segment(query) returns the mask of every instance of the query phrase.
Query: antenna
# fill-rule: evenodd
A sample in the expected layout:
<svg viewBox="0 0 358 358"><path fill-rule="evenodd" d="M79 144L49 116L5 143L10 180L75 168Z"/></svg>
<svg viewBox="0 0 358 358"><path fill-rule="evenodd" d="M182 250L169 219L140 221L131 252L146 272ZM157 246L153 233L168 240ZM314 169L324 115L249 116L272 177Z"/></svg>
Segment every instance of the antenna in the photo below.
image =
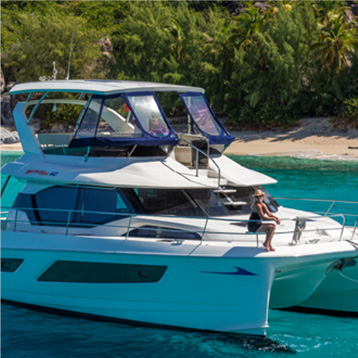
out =
<svg viewBox="0 0 358 358"><path fill-rule="evenodd" d="M56 80L56 77L58 72L55 66L57 62L53 61L53 75L51 76L40 76L39 79L41 81L47 81Z"/></svg>
<svg viewBox="0 0 358 358"><path fill-rule="evenodd" d="M66 80L69 80L70 74L70 69L72 54L73 46L74 32L72 32L71 42L70 49L69 59L68 68Z"/></svg>
<svg viewBox="0 0 358 358"><path fill-rule="evenodd" d="M56 80L56 78L58 71L57 71L55 66L56 64L55 60L54 62L53 60L53 73L52 80Z"/></svg>

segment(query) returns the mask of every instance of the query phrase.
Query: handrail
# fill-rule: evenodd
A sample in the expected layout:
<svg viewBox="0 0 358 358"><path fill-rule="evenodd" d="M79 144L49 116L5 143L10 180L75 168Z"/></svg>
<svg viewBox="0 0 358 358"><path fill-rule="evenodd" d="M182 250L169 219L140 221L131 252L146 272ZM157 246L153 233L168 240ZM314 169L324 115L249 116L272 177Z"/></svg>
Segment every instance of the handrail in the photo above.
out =
<svg viewBox="0 0 358 358"><path fill-rule="evenodd" d="M350 204L358 204L358 202L356 201L345 201L341 200L323 199L303 198L282 197L281 197L275 197L275 199L290 200L307 201L327 202L347 203Z"/></svg>
<svg viewBox="0 0 358 358"><path fill-rule="evenodd" d="M314 212L320 214L325 214L323 215L327 217L335 203L346 204L358 204L358 202L356 201L335 200L329 199L317 199L297 198L279 197L275 197L275 199L283 200L300 201L316 202L320 202L331 203L331 204L328 209L324 212ZM339 213L340 215L349 216L355 217L356 215L357 214L343 213ZM339 214L337 213L332 213L335 214Z"/></svg>
<svg viewBox="0 0 358 358"><path fill-rule="evenodd" d="M182 141L188 144L188 145L196 150L196 176L198 176L199 166L199 159L198 152L202 153L205 156L214 163L218 170L218 187L220 187L221 171L220 167L219 166L212 157L200 149L198 148L190 142L184 139L180 138L180 141Z"/></svg>
<svg viewBox="0 0 358 358"><path fill-rule="evenodd" d="M355 222L354 228L352 234L352 238L351 238L353 241L355 233L357 228L358 222L358 216Z"/></svg>
<svg viewBox="0 0 358 358"><path fill-rule="evenodd" d="M141 226L132 226L133 217L138 217L145 222L149 218L157 219L174 218L170 215L159 215L143 214L90 211L58 209L19 208L13 208L15 211L15 218L6 220L10 223L14 223L12 230L15 231L20 224L25 222L17 217L20 210L40 210L44 211L68 213L67 219L61 222L30 220L26 220L25 223L36 224L40 223L45 226L55 226L63 229L67 236L71 227L75 229L87 228L88 229L103 225L107 228L122 228L123 232L116 232L115 235L124 237L128 239L131 229L135 229L144 228ZM234 231L228 230L218 231L208 227L209 222L226 222L232 224L241 224L238 226L245 226L249 222L257 222L257 220L251 220L205 217L197 217L181 216L175 217L175 221L167 222L155 222L147 221L148 225L153 224L153 228L148 227L144 229L158 233L158 229L162 226L166 233L172 232L174 236L167 237L179 240L176 236L179 229L181 234L188 233L193 234L192 238L185 237L179 239L181 240L196 240L195 235L203 241L205 235L209 234L214 235L226 235L246 237L258 234L242 231ZM112 222L121 218L129 218L128 224L126 221L123 226L118 223L114 225L110 222L84 223L74 221L75 213L81 213L101 215L108 215L118 216L118 219L113 219ZM189 222L189 230L183 230L177 226L179 219L189 219L196 220L196 222ZM338 240L342 239L345 223L341 227L325 228L325 231L342 230ZM291 234L295 231L278 231L274 234ZM315 232L317 229L309 229L304 232ZM77 233L72 231L72 235L80 235ZM319 218L319 216L312 216L312 218ZM338 216L340 215L330 215L330 217ZM158 236L163 239L166 236ZM288 218L283 220L293 220ZM58 233L55 229L53 233ZM355 228L357 225L358 219L357 219ZM168 225L172 227L164 227ZM24 230L22 226L20 230ZM85 233L90 235L90 232Z"/></svg>

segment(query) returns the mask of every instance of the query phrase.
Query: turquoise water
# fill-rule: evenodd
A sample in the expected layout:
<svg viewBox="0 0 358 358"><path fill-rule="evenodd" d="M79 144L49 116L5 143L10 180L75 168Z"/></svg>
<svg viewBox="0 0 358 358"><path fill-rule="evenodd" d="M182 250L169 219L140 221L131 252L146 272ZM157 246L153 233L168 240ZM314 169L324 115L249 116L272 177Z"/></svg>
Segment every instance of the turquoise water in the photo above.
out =
<svg viewBox="0 0 358 358"><path fill-rule="evenodd" d="M341 318L319 315L270 310L268 335L266 339L247 337L241 337L225 334L191 333L150 328L136 327L113 323L92 321L80 318L66 317L3 304L1 318L2 358L33 358L62 357L66 358L99 357L137 357L152 358L163 357L167 358L192 357L196 358L209 357L219 358L244 357L275 357L279 358L295 356L304 358L317 357L358 357L358 318ZM285 197L298 197L358 201L358 162L336 162L287 158L249 157L241 157L230 156L241 164L271 176L278 180L278 184L267 187L274 196ZM326 210L320 207L312 209L312 204L307 207L305 203L279 200L282 205L308 210ZM334 206L334 210L358 215L358 204L347 204L341 206ZM2 205L6 206L22 185L15 181L10 183L12 191L8 196L3 198ZM18 157L19 153L9 152L2 155L2 164Z"/></svg>

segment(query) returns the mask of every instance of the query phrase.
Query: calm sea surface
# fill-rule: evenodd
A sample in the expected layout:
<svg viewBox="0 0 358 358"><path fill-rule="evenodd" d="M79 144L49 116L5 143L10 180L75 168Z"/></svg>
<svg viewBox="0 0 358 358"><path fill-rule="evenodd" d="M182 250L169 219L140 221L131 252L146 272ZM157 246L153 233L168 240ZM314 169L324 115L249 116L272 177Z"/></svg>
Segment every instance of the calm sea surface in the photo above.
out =
<svg viewBox="0 0 358 358"><path fill-rule="evenodd" d="M135 357L152 358L163 357L167 358L188 357L226 357L274 357L278 358L295 356L304 358L315 357L358 357L358 318L344 318L270 310L268 336L264 339L221 334L191 333L130 326L114 323L92 321L84 319L60 316L2 304L1 319L2 358L31 358L64 357L68 358L97 357ZM278 184L266 187L272 195L278 197L313 198L358 201L358 162L347 162L310 160L306 159L230 156L241 164L266 174L278 180ZM282 205L306 210L325 211L330 207L326 202L313 207L302 202L279 200ZM358 214L358 204L335 204L331 211ZM10 182L11 190L2 200L2 206L10 205L11 199L23 186L17 182ZM2 154L2 165L19 157L19 152L6 152Z"/></svg>

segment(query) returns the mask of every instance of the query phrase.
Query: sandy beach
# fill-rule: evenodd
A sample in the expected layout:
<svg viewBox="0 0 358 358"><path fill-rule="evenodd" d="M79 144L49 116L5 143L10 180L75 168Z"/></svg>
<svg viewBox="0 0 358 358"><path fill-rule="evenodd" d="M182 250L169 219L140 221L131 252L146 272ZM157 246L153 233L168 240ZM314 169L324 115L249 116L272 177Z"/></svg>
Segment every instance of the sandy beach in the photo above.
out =
<svg viewBox="0 0 358 358"><path fill-rule="evenodd" d="M230 134L235 136L236 139L225 152L227 154L269 156L286 156L306 158L314 158L334 160L354 160L358 161L358 130L354 129L346 131L334 129L326 118L309 118L301 120L298 127L289 130L269 131L238 131L230 130ZM9 151L22 151L21 143L15 143L13 144L1 144L0 150Z"/></svg>
<svg viewBox="0 0 358 358"><path fill-rule="evenodd" d="M237 138L225 152L227 154L269 156L286 156L306 158L312 158L332 160L358 160L358 129L342 130L336 130L327 118L307 118L300 121L297 127L289 130L267 131L231 131L229 132Z"/></svg>

